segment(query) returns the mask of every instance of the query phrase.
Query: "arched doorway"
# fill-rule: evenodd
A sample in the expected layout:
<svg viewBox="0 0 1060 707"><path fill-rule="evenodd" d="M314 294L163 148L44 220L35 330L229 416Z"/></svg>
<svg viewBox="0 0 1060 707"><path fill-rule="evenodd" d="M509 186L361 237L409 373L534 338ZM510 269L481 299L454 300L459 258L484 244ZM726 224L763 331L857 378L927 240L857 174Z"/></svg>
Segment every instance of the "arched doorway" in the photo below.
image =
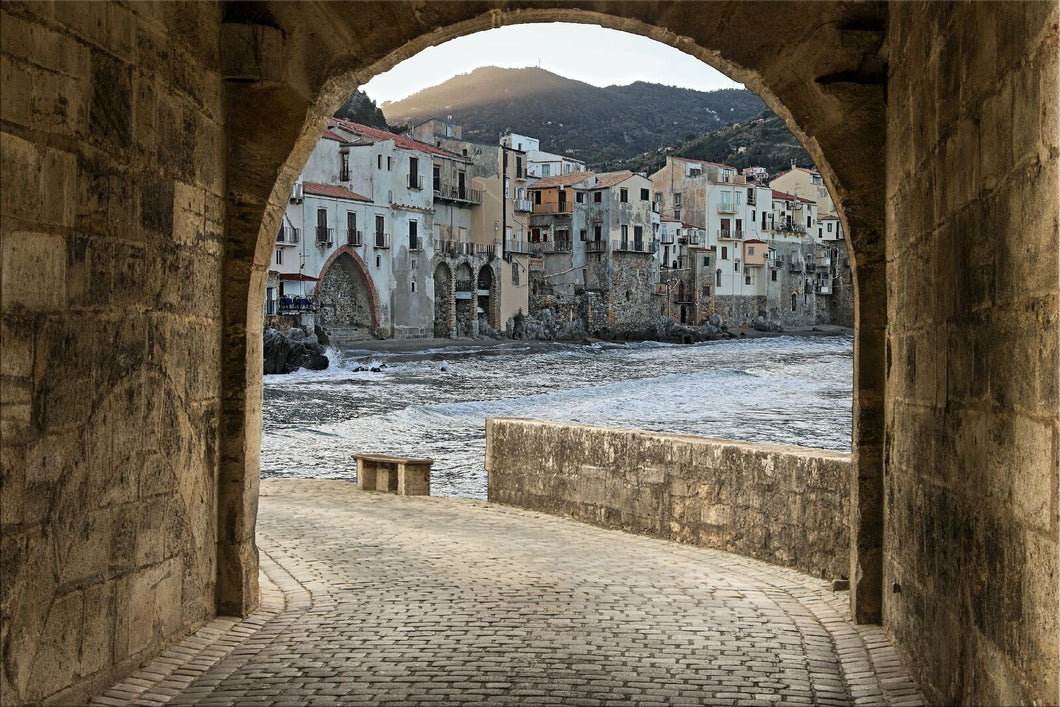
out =
<svg viewBox="0 0 1060 707"><path fill-rule="evenodd" d="M438 338L453 338L456 334L456 316L452 274L447 263L440 263L436 268L433 276L434 284L434 336Z"/></svg>
<svg viewBox="0 0 1060 707"><path fill-rule="evenodd" d="M318 323L332 334L339 333L339 337L353 340L371 338L373 331L378 328L378 304L373 286L364 264L356 253L341 249L335 253L322 270L321 278L316 287L314 299L317 305Z"/></svg>
<svg viewBox="0 0 1060 707"><path fill-rule="evenodd" d="M476 317L491 327L497 328L498 311L497 300L494 289L495 279L493 270L488 264L479 269L476 285Z"/></svg>
<svg viewBox="0 0 1060 707"><path fill-rule="evenodd" d="M474 276L470 265L466 262L461 262L456 269L454 284L455 288L455 320L456 336L461 337L471 337L477 330L477 324L475 286Z"/></svg>

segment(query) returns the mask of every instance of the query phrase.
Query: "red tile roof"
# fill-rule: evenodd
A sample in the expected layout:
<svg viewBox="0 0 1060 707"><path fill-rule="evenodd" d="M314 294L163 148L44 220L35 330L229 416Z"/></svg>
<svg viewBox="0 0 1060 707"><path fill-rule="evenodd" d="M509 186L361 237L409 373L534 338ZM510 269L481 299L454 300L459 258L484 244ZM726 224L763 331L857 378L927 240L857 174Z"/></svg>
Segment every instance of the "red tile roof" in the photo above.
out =
<svg viewBox="0 0 1060 707"><path fill-rule="evenodd" d="M773 189L772 192L772 197L775 199L794 200L809 203L817 203L812 200L790 194Z"/></svg>
<svg viewBox="0 0 1060 707"><path fill-rule="evenodd" d="M358 194L340 186L324 184L312 182L303 182L303 192L310 194L335 198L356 200L360 201L371 202L371 198Z"/></svg>
<svg viewBox="0 0 1060 707"><path fill-rule="evenodd" d="M527 188L531 190L545 188L561 187L570 186L594 176L594 173L590 171L581 171L541 178L536 181Z"/></svg>
<svg viewBox="0 0 1060 707"><path fill-rule="evenodd" d="M825 215L820 215L818 218L819 221L824 220L838 220L838 216L830 214L823 214Z"/></svg>
<svg viewBox="0 0 1060 707"><path fill-rule="evenodd" d="M323 133L322 139L328 139L340 142L348 142L347 139L329 129Z"/></svg>
<svg viewBox="0 0 1060 707"><path fill-rule="evenodd" d="M745 243L765 243L767 242L759 239L748 239L743 242Z"/></svg>
<svg viewBox="0 0 1060 707"><path fill-rule="evenodd" d="M339 128L345 131L376 142L392 140L396 146L405 149L414 150L467 161L467 158L427 143L403 136L394 134L387 131L340 119L333 118L329 123L329 128Z"/></svg>
<svg viewBox="0 0 1060 707"><path fill-rule="evenodd" d="M677 218L663 216L659 218L661 222L681 222Z"/></svg>

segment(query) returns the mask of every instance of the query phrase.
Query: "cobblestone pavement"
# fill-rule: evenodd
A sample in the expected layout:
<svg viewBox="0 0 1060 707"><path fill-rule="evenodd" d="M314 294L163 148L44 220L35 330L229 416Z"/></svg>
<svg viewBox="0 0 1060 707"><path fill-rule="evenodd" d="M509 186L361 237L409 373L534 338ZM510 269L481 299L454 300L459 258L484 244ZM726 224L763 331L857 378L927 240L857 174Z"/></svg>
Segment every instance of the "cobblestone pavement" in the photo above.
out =
<svg viewBox="0 0 1060 707"><path fill-rule="evenodd" d="M259 522L263 601L261 610L245 620L218 618L94 700L94 704L527 704L601 705L806 704L921 704L921 697L879 627L857 627L846 618L847 593L833 594L823 581L739 556L601 529L533 512L459 499L401 497L357 491L352 483L321 481L266 481L262 483Z"/></svg>

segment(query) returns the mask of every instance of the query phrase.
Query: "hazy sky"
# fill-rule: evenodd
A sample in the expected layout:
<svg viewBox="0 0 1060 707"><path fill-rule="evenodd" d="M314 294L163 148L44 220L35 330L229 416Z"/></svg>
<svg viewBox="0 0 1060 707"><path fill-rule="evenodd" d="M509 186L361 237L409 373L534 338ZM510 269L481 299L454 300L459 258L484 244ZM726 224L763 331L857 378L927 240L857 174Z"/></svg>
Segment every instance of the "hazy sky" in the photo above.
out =
<svg viewBox="0 0 1060 707"><path fill-rule="evenodd" d="M398 100L429 86L437 85L455 75L469 72L478 67L489 65L513 68L537 66L557 74L599 86L628 84L638 80L703 90L743 87L706 64L671 47L643 37L597 26L565 23L512 25L465 36L425 50L372 79L360 88L378 103Z"/></svg>

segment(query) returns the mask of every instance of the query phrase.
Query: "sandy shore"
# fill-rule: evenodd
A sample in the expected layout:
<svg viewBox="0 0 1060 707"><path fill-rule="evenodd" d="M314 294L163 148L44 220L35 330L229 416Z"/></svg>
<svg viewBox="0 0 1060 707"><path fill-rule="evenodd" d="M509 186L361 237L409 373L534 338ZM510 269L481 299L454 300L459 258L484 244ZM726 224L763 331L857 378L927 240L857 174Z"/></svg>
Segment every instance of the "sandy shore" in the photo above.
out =
<svg viewBox="0 0 1060 707"><path fill-rule="evenodd" d="M358 341L349 351L358 351L399 353L418 352L430 349L469 347L497 349L514 348L522 348L529 344L547 344L556 342L502 339L498 340L486 338L475 339L469 338L442 339L436 338L424 338L420 339L391 339ZM811 327L799 327L788 329L782 333L758 331L750 327L735 327L728 330L735 339L748 339L787 336L800 336L807 337L852 334L854 329L833 325L818 325ZM590 339L584 343L591 343L595 340ZM557 342L561 343L577 343L575 342Z"/></svg>

